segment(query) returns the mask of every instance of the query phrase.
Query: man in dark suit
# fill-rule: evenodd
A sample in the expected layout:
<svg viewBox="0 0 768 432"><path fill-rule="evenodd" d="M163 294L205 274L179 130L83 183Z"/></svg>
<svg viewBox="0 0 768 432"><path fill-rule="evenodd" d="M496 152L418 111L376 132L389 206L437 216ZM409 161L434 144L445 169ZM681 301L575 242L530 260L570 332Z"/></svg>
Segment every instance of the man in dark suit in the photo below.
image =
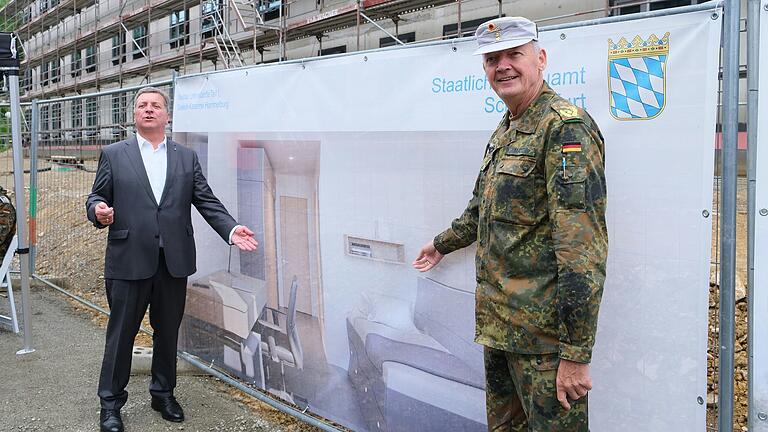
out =
<svg viewBox="0 0 768 432"><path fill-rule="evenodd" d="M208 185L195 152L166 138L165 128L169 120L167 96L159 89L148 87L138 91L135 99L134 116L137 133L135 137L106 146L102 151L93 187L86 203L87 217L97 228L109 228L104 271L107 298L111 311L107 329L105 349L98 390L101 403L100 429L106 432L122 432L123 428L120 410L127 400L126 386L129 379L133 343L146 309L150 304L150 321L153 331L152 377L149 389L152 399L151 406L168 421L182 422L185 414L172 393L176 384L176 352L179 328L184 311L187 277L196 271L195 245L191 220L191 205L195 206L206 221L222 238L243 251L254 251L258 245L250 229L236 223Z"/></svg>

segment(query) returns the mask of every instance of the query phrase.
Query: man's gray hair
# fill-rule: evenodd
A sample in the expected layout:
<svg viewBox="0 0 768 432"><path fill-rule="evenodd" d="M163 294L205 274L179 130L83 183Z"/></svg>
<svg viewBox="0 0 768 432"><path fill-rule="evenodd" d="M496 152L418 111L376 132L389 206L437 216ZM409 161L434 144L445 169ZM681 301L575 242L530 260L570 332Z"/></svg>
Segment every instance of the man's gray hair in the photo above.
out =
<svg viewBox="0 0 768 432"><path fill-rule="evenodd" d="M169 97L164 91L156 87L147 86L149 87L144 87L138 90L134 98L134 108L135 110L139 96L146 93L155 93L159 94L164 98L166 110L168 110L170 102Z"/></svg>

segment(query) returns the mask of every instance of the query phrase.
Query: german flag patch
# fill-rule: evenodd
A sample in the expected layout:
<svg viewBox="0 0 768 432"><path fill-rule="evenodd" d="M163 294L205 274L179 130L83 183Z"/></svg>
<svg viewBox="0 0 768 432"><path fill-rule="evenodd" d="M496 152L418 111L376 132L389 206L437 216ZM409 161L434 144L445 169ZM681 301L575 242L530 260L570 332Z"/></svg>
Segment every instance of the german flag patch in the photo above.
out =
<svg viewBox="0 0 768 432"><path fill-rule="evenodd" d="M566 143L563 143L562 147L562 151L563 153L576 152L581 152L582 150L582 146L580 142L570 142Z"/></svg>

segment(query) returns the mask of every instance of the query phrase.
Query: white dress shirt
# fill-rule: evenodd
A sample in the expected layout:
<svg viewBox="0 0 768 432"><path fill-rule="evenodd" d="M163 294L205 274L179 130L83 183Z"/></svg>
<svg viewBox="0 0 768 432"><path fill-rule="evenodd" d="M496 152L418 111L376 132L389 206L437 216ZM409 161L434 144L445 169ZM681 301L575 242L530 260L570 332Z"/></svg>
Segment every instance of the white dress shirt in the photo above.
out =
<svg viewBox="0 0 768 432"><path fill-rule="evenodd" d="M161 200L167 174L167 139L165 136L162 142L156 148L147 140L137 132L136 135L141 155L144 165L156 202L159 206Z"/></svg>
<svg viewBox="0 0 768 432"><path fill-rule="evenodd" d="M162 142L156 148L136 131L139 148L144 165L152 190L153 194L158 205L161 201L167 175L167 137L164 137ZM229 242L231 245L233 235L235 231L240 225L236 225L229 233ZM160 246L163 246L162 238L160 238Z"/></svg>

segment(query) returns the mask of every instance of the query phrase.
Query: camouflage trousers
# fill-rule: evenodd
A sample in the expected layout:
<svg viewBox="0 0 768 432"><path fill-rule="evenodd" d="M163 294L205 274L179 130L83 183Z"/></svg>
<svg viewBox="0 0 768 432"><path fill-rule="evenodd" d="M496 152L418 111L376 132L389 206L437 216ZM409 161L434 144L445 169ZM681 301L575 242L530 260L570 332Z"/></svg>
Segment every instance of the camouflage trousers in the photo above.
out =
<svg viewBox="0 0 768 432"><path fill-rule="evenodd" d="M572 408L566 412L557 399L555 382L559 360L557 353L532 355L512 353L485 347L484 356L486 379L486 387L488 430L493 432L508 431L553 432L588 432L588 423L587 396L575 401L568 400Z"/></svg>

